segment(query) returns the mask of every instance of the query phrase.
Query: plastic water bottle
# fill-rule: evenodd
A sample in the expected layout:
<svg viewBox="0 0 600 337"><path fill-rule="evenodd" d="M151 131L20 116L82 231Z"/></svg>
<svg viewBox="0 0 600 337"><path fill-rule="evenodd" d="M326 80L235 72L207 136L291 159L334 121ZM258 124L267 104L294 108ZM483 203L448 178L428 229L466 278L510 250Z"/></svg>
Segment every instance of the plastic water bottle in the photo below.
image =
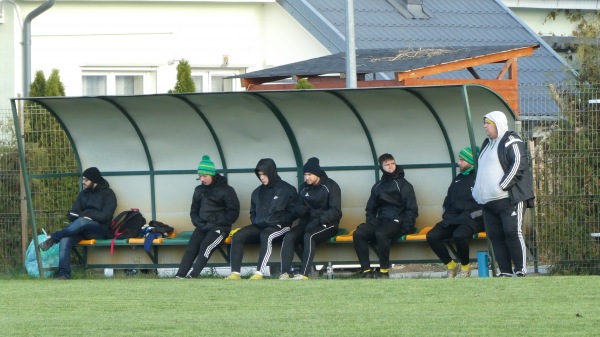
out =
<svg viewBox="0 0 600 337"><path fill-rule="evenodd" d="M114 274L114 270L110 268L106 268L105 267L104 272L105 277L113 277Z"/></svg>
<svg viewBox="0 0 600 337"><path fill-rule="evenodd" d="M333 279L334 277L333 271L333 267L331 262L328 262L327 269L327 279Z"/></svg>

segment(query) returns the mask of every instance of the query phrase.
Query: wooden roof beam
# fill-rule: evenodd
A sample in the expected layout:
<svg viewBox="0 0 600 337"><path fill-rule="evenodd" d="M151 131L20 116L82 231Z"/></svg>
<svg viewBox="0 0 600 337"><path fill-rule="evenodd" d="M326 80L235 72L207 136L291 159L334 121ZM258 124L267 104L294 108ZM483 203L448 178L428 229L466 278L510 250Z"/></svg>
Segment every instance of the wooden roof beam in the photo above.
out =
<svg viewBox="0 0 600 337"><path fill-rule="evenodd" d="M496 78L498 80L502 80L507 73L508 73L508 79L513 79L517 78L517 60L518 59L515 58L508 60L504 65Z"/></svg>
<svg viewBox="0 0 600 337"><path fill-rule="evenodd" d="M522 48L481 56L450 62L443 64L435 65L403 72L396 72L396 80L400 81L413 78L424 78L422 77L453 71L486 64L505 62L508 60L533 55L534 46L530 46Z"/></svg>
<svg viewBox="0 0 600 337"><path fill-rule="evenodd" d="M267 77L247 78L241 78L241 86L243 87L247 87L251 85L261 84L271 82L278 81L282 79L288 78L288 76L280 76L276 77Z"/></svg>

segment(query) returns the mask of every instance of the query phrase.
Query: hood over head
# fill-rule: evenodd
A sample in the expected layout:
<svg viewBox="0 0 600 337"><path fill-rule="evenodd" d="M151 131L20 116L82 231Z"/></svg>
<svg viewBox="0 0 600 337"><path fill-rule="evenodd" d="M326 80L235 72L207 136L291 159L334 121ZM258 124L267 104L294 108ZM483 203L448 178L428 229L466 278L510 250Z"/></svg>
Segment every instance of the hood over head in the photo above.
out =
<svg viewBox="0 0 600 337"><path fill-rule="evenodd" d="M258 173L260 171L264 172L267 176L269 178L269 182L267 186L271 186L282 179L277 175L277 170L275 162L270 158L264 158L260 159L256 166L255 173L258 179L260 180Z"/></svg>
<svg viewBox="0 0 600 337"><path fill-rule="evenodd" d="M489 118L495 124L498 131L498 139L501 139L508 130L508 124L506 116L503 112L499 111L492 111L484 116L483 119Z"/></svg>

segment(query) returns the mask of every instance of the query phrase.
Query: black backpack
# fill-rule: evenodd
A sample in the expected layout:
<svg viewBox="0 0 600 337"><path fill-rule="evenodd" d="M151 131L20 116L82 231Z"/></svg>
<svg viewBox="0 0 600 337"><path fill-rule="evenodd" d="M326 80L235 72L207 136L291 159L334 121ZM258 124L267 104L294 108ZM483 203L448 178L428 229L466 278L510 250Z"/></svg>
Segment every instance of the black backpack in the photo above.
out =
<svg viewBox="0 0 600 337"><path fill-rule="evenodd" d="M115 217L110 226L110 231L114 239L113 241L117 239L135 238L138 237L142 227L146 224L146 220L139 211L135 210L128 210L120 213Z"/></svg>

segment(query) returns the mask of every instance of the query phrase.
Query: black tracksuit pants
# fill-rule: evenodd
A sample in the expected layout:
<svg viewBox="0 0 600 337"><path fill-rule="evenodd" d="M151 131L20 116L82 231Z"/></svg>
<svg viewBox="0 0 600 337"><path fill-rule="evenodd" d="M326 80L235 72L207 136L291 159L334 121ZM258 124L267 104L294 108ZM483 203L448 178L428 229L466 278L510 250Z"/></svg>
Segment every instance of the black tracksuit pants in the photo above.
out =
<svg viewBox="0 0 600 337"><path fill-rule="evenodd" d="M451 263L452 259L444 242L444 240L453 239L456 247L456 252L462 265L466 265L470 263L469 254L469 242L475 233L472 227L468 225L453 225L443 226L437 223L426 235L427 241L433 251L440 259L445 264Z"/></svg>
<svg viewBox="0 0 600 337"><path fill-rule="evenodd" d="M267 264L272 252L272 247L275 242L281 242L284 235L290 231L290 227L282 227L279 225L271 226L263 229L255 225L249 225L242 228L233 235L230 254L232 272L240 272L243 255L244 243L260 243L260 249L257 270L264 274L266 271Z"/></svg>
<svg viewBox="0 0 600 337"><path fill-rule="evenodd" d="M501 274L526 273L526 247L522 231L523 219L525 211L524 202L520 202L516 204L511 204L509 198L489 202L483 205L483 217L487 234L492 244L495 258ZM511 264L511 260L514 267L514 272Z"/></svg>
<svg viewBox="0 0 600 337"><path fill-rule="evenodd" d="M294 250L296 245L302 245L302 265L300 271L302 275L309 276L316 249L316 245L325 241L336 235L338 230L337 226L330 226L318 225L306 231L306 225L293 227L290 232L285 235L282 246L281 253L281 271L289 273L291 272L291 267L294 255Z"/></svg>
<svg viewBox="0 0 600 337"><path fill-rule="evenodd" d="M176 275L179 277L184 277L187 275L193 264L193 269L189 277L198 277L203 268L205 267L211 255L228 234L228 232L223 232L219 233L213 230L206 232L196 228L192 234Z"/></svg>
<svg viewBox="0 0 600 337"><path fill-rule="evenodd" d="M401 228L399 223L392 222L388 222L380 225L376 225L371 223L365 223L358 226L353 235L353 244L362 270L370 269L369 248L369 242L375 242L380 262L380 268L386 269L390 267L389 256L392 242L396 240L403 235L408 233Z"/></svg>

